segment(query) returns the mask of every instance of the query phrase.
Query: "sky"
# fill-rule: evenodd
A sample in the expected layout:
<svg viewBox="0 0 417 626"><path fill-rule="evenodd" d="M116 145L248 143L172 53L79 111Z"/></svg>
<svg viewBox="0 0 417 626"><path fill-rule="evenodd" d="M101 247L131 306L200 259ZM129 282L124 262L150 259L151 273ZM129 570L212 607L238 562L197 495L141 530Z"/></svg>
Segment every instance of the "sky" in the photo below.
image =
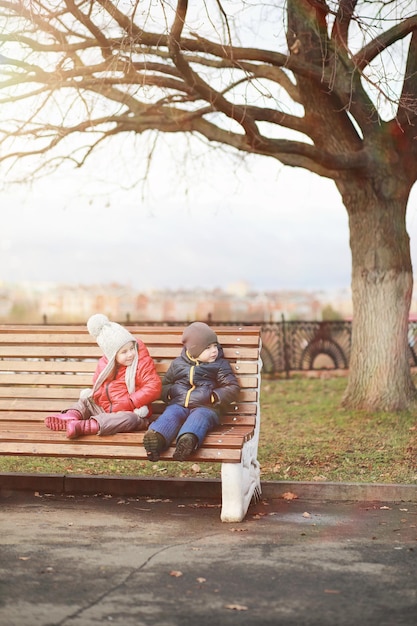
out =
<svg viewBox="0 0 417 626"><path fill-rule="evenodd" d="M227 288L243 281L256 290L337 290L350 288L351 260L347 214L333 181L319 177L299 168L284 167L272 158L250 155L244 159L220 148L209 147L196 138L189 140L182 135L160 135L154 146L154 134L115 137L80 169L66 167L34 184L9 185L1 194L0 265L0 282L34 282L85 285L117 283L142 291L161 289ZM256 30L249 21L243 35L265 41L272 37L276 47L277 23L255 15ZM413 265L417 268L417 190L415 186L409 200L408 219ZM0 167L0 180L5 185L17 174ZM234 18L249 19L246 13L238 12ZM152 150L153 156L150 166L148 156Z"/></svg>
<svg viewBox="0 0 417 626"><path fill-rule="evenodd" d="M91 160L90 164L80 170L66 168L33 184L25 183L10 186L2 196L2 227L0 233L0 282L33 282L90 285L118 283L139 291L158 289L227 288L243 281L255 290L338 290L350 287L351 261L347 215L334 183L298 168L286 168L271 158L250 155L246 160L200 144L190 144L179 135L163 139L148 170L147 145L140 141L128 143L121 139ZM408 212L413 255L417 260L417 195L413 189Z"/></svg>

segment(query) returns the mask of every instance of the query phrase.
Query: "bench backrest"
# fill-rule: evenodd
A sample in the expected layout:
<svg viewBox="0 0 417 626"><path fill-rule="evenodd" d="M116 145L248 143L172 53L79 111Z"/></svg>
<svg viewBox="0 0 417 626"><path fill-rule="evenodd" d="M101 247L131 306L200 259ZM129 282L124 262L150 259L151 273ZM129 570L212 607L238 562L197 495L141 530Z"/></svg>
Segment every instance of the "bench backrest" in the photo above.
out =
<svg viewBox="0 0 417 626"><path fill-rule="evenodd" d="M0 426L2 421L40 422L52 412L59 412L68 407L78 398L81 389L91 387L93 374L102 352L84 326L72 325L6 325L0 325ZM238 378L241 388L239 401L233 406L223 422L238 421L243 424L255 424L259 408L260 364L260 329L256 327L227 327L213 326L225 354ZM158 373L163 376L173 358L180 354L183 326L144 326L131 324L127 326L131 333L143 340L155 362ZM153 405L154 414L160 413L163 407L160 401Z"/></svg>

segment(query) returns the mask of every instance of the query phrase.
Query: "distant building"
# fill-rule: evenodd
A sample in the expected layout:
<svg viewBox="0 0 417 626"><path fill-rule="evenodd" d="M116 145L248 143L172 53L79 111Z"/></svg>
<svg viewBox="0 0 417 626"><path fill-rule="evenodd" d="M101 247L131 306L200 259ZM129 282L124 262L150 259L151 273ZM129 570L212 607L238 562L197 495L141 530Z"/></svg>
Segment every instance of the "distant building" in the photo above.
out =
<svg viewBox="0 0 417 626"><path fill-rule="evenodd" d="M230 286L227 290L217 289L208 290L202 289L156 290L138 292L125 285L117 284L81 286L52 284L0 285L0 317L2 321L15 321L38 322L43 319L59 322L84 322L92 313L101 312L113 319L121 321L125 320L143 322L167 322L201 320L211 320L215 322L240 321L245 322L278 322L283 319L316 320L320 321L323 308L330 306L344 318L352 317L352 310L350 290L342 290L331 292L312 292L297 290L257 291L249 288L248 284L243 281Z"/></svg>

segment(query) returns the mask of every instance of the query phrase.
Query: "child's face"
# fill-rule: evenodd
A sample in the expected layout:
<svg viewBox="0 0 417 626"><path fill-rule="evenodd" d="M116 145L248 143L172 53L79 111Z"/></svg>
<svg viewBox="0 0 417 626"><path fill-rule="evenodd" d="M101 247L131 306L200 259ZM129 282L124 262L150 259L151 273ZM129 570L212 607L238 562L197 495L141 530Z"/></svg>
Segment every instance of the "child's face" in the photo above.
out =
<svg viewBox="0 0 417 626"><path fill-rule="evenodd" d="M216 343L211 343L197 358L197 360L204 363L210 363L214 362L217 358L218 354L218 344Z"/></svg>
<svg viewBox="0 0 417 626"><path fill-rule="evenodd" d="M117 363L123 366L127 367L132 364L136 353L135 342L131 341L126 344L121 348L119 350L116 355L115 359Z"/></svg>

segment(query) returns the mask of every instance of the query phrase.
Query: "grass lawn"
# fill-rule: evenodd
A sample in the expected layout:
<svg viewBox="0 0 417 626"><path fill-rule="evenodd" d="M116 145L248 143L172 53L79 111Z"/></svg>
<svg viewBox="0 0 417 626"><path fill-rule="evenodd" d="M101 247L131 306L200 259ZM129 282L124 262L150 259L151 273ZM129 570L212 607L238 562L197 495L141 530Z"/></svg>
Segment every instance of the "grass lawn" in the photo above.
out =
<svg viewBox="0 0 417 626"><path fill-rule="evenodd" d="M261 464L263 480L374 482L410 484L417 483L417 416L413 411L391 414L348 411L339 407L346 382L345 377L331 377L327 376L311 378L295 375L291 379L263 380L261 395L261 432L258 458ZM22 457L0 457L0 472L32 472L78 474L98 474L128 476L151 476L182 477L196 475L200 477L220 477L220 465L181 463L153 463L142 461L55 459Z"/></svg>

